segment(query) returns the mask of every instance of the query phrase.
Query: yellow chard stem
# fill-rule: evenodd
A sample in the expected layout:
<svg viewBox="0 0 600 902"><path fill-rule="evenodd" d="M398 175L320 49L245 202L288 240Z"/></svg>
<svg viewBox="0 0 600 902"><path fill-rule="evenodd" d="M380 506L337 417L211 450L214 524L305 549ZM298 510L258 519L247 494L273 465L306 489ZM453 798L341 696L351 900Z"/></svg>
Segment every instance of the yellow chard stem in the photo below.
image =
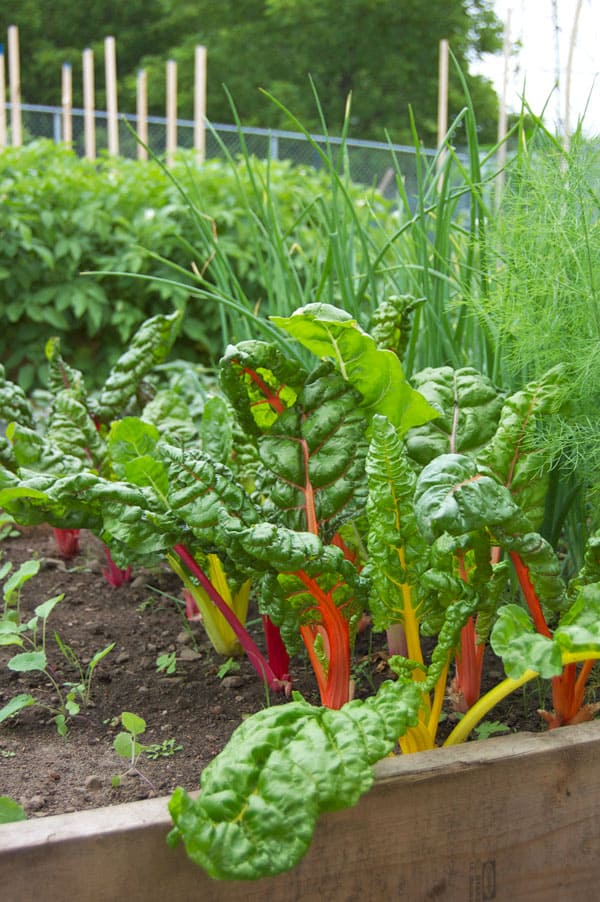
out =
<svg viewBox="0 0 600 902"><path fill-rule="evenodd" d="M465 742L470 733L490 710L503 699L520 687L538 676L538 672L533 670L526 670L520 678L516 679L508 678L504 680L478 700L468 711L453 730L444 743L444 747ZM562 657L563 667L571 663L576 663L594 659L600 659L600 650L583 650L579 652L563 652Z"/></svg>

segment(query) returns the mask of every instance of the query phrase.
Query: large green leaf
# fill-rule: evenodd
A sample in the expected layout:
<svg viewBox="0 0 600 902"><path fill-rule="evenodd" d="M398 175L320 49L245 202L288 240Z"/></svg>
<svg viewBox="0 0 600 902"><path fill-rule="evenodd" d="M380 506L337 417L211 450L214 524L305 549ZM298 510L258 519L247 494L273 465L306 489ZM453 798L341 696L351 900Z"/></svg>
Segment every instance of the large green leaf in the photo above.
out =
<svg viewBox="0 0 600 902"><path fill-rule="evenodd" d="M373 590L370 604L375 630L383 630L395 623L402 623L404 618L404 605L403 584L416 588L420 576L428 565L429 551L415 519L413 500L416 478L407 458L405 449L392 423L383 416L377 415L373 418L371 442L366 463L369 491L367 510L369 524L368 541L369 559L368 568Z"/></svg>
<svg viewBox="0 0 600 902"><path fill-rule="evenodd" d="M438 416L438 411L434 410L422 395L411 387L405 378L399 358L393 351L379 349L373 338L361 329L357 322L350 314L328 304L316 303L299 308L289 317L272 316L271 321L290 334L319 358L332 359L341 374L361 395L363 409L370 416L376 413L384 415L402 432Z"/></svg>
<svg viewBox="0 0 600 902"><path fill-rule="evenodd" d="M262 341L246 341L228 347L219 365L219 374L222 387L230 401L243 428L251 435L258 435L267 432L282 413L295 403L298 392L304 384L307 373L297 362L289 359L275 346Z"/></svg>
<svg viewBox="0 0 600 902"><path fill-rule="evenodd" d="M108 422L122 413L137 389L140 382L154 367L165 359L170 350L180 328L182 315L179 311L169 315L158 315L144 322L130 341L127 351L120 357L112 368L97 400L90 404L94 416L102 422Z"/></svg>
<svg viewBox="0 0 600 902"><path fill-rule="evenodd" d="M34 428L34 417L31 405L23 389L18 385L6 379L4 366L0 365L0 419L8 423L16 421L27 427Z"/></svg>
<svg viewBox="0 0 600 902"><path fill-rule="evenodd" d="M490 636L490 643L495 653L502 658L504 668L508 677L518 680L526 670L534 670L545 678L551 678L560 674L563 668L560 648L553 640L540 634L536 629L530 617L522 607L514 604L509 604L500 608L498 615Z"/></svg>
<svg viewBox="0 0 600 902"><path fill-rule="evenodd" d="M491 472L466 455L450 454L438 457L425 467L418 478L415 493L415 512L420 529L430 541L446 532L455 538L482 531L486 532L488 545L496 545L518 555L528 570L529 577L541 603L554 610L562 608L566 600L566 590L560 575L561 571L560 563L550 544L533 530L530 521L513 499L509 489L497 482Z"/></svg>
<svg viewBox="0 0 600 902"><path fill-rule="evenodd" d="M307 851L319 814L354 805L373 783L372 765L393 750L399 736L416 723L422 696L417 686L386 681L375 696L363 701L352 701L338 711L313 707L301 700L265 709L245 721L234 733L224 751L202 772L200 797L193 801L184 789L177 788L168 806L175 825L169 837L172 844L182 838L189 856L215 879L251 879L280 873L293 867Z"/></svg>
<svg viewBox="0 0 600 902"><path fill-rule="evenodd" d="M559 365L550 371L541 379L529 384L522 390L508 397L504 403L495 434L478 455L478 460L492 471L498 481L507 486L513 498L527 515L534 528L539 528L544 516L544 510L548 484L548 470L551 463L547 447L539 433L539 421L542 416L558 412L564 400L564 370Z"/></svg>
<svg viewBox="0 0 600 902"><path fill-rule="evenodd" d="M421 465L425 465L441 454L452 453L474 454L494 435L502 407L504 395L488 378L470 367L455 370L448 366L436 368L426 368L412 377L412 384L438 412L438 418L410 430L406 437L409 454Z"/></svg>

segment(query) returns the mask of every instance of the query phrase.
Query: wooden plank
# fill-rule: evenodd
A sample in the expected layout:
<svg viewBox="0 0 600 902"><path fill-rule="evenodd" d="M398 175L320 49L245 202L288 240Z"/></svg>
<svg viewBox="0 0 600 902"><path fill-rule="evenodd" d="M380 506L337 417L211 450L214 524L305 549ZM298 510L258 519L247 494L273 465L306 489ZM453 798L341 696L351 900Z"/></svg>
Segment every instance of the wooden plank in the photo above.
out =
<svg viewBox="0 0 600 902"><path fill-rule="evenodd" d="M591 723L544 734L512 736L386 760L377 766L377 783L354 809L329 814L320 820L311 849L293 873L249 883L214 882L188 860L182 849L169 850L164 842L170 824L164 798L0 827L0 885L10 889L10 902L27 902L38 897L46 902L64 902L65 896L90 902L108 902L125 897L131 900L201 899L205 902L283 902L329 900L333 902L443 899L470 902L491 899L512 902L554 902L594 898L600 874L600 723Z"/></svg>

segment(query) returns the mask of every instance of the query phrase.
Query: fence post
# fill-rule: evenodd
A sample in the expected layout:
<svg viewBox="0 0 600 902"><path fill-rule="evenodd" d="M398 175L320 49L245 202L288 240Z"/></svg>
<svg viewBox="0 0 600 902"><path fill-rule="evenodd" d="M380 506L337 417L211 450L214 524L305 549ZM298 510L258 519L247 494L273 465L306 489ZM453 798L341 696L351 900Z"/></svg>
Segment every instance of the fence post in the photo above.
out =
<svg viewBox="0 0 600 902"><path fill-rule="evenodd" d="M61 84L62 92L62 141L72 147L72 127L72 69L70 63L64 63L62 67L62 80Z"/></svg>
<svg viewBox="0 0 600 902"><path fill-rule="evenodd" d="M118 109L117 104L117 79L115 38L111 36L105 38L105 69L108 135L108 150L109 154L115 156L119 154Z"/></svg>
<svg viewBox="0 0 600 902"><path fill-rule="evenodd" d="M0 151L7 146L6 104L6 93L5 66L4 47L0 43Z"/></svg>
<svg viewBox="0 0 600 902"><path fill-rule="evenodd" d="M194 101L194 147L197 165L204 163L206 150L205 143L206 103L206 47L198 44L195 49Z"/></svg>
<svg viewBox="0 0 600 902"><path fill-rule="evenodd" d="M84 130L84 135L85 155L87 159L94 160L96 156L95 113L94 62L92 49L88 48L83 51L82 57L83 75Z"/></svg>
<svg viewBox="0 0 600 902"><path fill-rule="evenodd" d="M12 145L16 147L20 147L22 143L22 127L20 81L19 42L18 26L10 25L8 29L9 75L9 83L11 107L11 123Z"/></svg>
<svg viewBox="0 0 600 902"><path fill-rule="evenodd" d="M173 60L168 60L166 64L166 165L172 167L177 146L177 63Z"/></svg>
<svg viewBox="0 0 600 902"><path fill-rule="evenodd" d="M140 140L145 146L138 142L137 147L137 159L143 161L148 159L148 153L146 147L148 143L147 99L147 74L145 70L141 69L137 72L136 91L136 131Z"/></svg>

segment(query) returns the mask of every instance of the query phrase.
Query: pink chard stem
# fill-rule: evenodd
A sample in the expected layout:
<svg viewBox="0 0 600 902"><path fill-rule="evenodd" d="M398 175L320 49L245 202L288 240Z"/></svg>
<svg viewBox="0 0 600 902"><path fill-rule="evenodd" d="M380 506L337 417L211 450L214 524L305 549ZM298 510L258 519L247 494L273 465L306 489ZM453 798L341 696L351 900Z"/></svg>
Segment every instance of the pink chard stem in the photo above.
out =
<svg viewBox="0 0 600 902"><path fill-rule="evenodd" d="M261 679L266 681L271 690L288 692L290 688L289 681L279 678L254 642L245 628L200 567L188 549L183 544L178 544L173 547L173 550L196 578L210 599L224 617L238 639L249 661Z"/></svg>

